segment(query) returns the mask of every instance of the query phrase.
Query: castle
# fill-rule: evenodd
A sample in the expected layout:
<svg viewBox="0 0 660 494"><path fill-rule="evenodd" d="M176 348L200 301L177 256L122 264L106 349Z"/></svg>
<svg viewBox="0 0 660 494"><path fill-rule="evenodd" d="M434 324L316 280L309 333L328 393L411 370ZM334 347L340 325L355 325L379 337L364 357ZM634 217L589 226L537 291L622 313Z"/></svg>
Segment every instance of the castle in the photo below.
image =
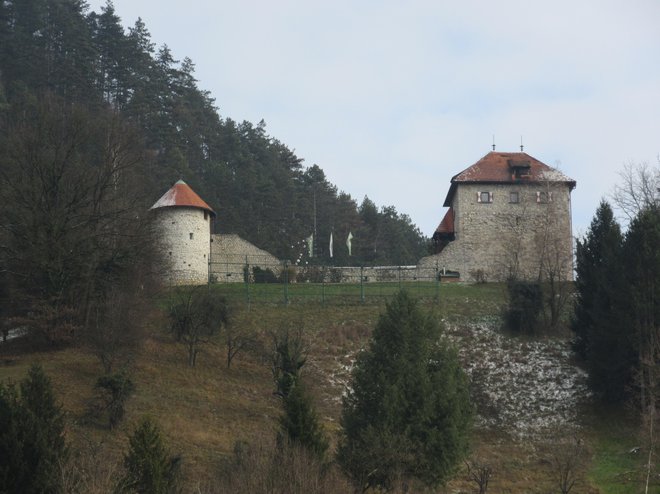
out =
<svg viewBox="0 0 660 494"><path fill-rule="evenodd" d="M178 180L151 208L154 214L154 221L160 244L161 255L164 262L162 277L164 282L171 285L193 285L206 284L210 280L217 280L225 282L244 282L243 266L249 261L251 266L269 266L280 262L277 258L235 235L229 234L213 234L213 222L216 217L214 210L182 180Z"/></svg>
<svg viewBox="0 0 660 494"><path fill-rule="evenodd" d="M524 152L508 153L492 151L474 164L453 177L443 205L448 208L433 237L436 254L421 259L420 266L436 266L443 270L457 271L462 281L500 281L510 278L533 280L540 279L571 280L573 267L572 260L571 192L576 185L575 181Z"/></svg>
<svg viewBox="0 0 660 494"><path fill-rule="evenodd" d="M571 280L573 276L573 262L571 212L571 192L577 183L557 170L524 153L506 153L493 151L453 177L444 204L448 209L433 236L435 254L422 258L416 266L406 267L406 276L432 279L440 273L453 272L463 281L501 281L512 278L525 280L552 279L556 281ZM162 254L165 260L164 281L169 284L205 284L210 281L243 282L246 275L245 266L267 268L282 264L277 258L235 235L213 234L212 224L217 214L185 182L179 181L152 206ZM346 268L341 281L354 281L355 276L364 276L359 268ZM373 279L392 274L381 269ZM395 274L400 279L402 271L398 267Z"/></svg>

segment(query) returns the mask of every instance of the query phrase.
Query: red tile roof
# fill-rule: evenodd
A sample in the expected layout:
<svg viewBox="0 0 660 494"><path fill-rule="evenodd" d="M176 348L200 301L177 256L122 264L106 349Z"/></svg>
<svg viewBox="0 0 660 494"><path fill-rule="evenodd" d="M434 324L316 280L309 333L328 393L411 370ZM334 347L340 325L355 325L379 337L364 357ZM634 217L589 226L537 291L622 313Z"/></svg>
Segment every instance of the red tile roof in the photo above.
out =
<svg viewBox="0 0 660 494"><path fill-rule="evenodd" d="M156 209L164 207L192 207L202 209L208 211L214 216L216 215L212 208L195 193L189 185L182 180L178 180L150 209Z"/></svg>
<svg viewBox="0 0 660 494"><path fill-rule="evenodd" d="M454 215L453 208L450 207L443 218L436 230L435 233L454 233Z"/></svg>
<svg viewBox="0 0 660 494"><path fill-rule="evenodd" d="M557 182L566 183L571 189L575 187L575 181L557 170L543 163L524 152L509 153L492 151L473 165L452 177L450 189L445 200L444 207L450 206L458 183L524 183ZM516 175L516 169L520 171Z"/></svg>

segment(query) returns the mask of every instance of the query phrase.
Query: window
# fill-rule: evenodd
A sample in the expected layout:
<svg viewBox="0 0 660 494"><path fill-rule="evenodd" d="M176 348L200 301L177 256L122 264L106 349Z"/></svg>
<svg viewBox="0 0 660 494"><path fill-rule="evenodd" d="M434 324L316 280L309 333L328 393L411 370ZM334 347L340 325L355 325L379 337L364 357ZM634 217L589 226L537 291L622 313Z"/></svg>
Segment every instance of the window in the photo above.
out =
<svg viewBox="0 0 660 494"><path fill-rule="evenodd" d="M493 193L489 192L478 192L477 195L477 202L480 203L492 203L493 199Z"/></svg>
<svg viewBox="0 0 660 494"><path fill-rule="evenodd" d="M552 192L542 191L538 191L537 193L536 202L539 203L548 203L552 202L553 198L552 197Z"/></svg>
<svg viewBox="0 0 660 494"><path fill-rule="evenodd" d="M208 220L208 211L205 210L204 213L204 220Z"/></svg>
<svg viewBox="0 0 660 494"><path fill-rule="evenodd" d="M194 237L194 234L193 233L189 233L189 237L191 241Z"/></svg>
<svg viewBox="0 0 660 494"><path fill-rule="evenodd" d="M509 194L509 202L512 203L518 203L520 202L519 193L518 191L511 191Z"/></svg>

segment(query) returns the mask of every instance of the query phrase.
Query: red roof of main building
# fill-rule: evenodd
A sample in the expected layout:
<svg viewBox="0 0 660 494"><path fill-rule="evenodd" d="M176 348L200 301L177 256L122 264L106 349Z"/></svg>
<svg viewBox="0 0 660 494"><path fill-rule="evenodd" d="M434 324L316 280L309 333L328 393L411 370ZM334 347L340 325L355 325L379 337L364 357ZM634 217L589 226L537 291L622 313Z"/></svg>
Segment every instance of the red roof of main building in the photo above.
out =
<svg viewBox="0 0 660 494"><path fill-rule="evenodd" d="M526 183L559 182L566 183L571 189L575 187L575 181L557 170L541 162L535 158L523 152L508 153L492 151L473 165L452 177L450 189L445 200L444 206L449 208L458 183ZM516 169L525 170L521 175L516 175Z"/></svg>
<svg viewBox="0 0 660 494"><path fill-rule="evenodd" d="M453 208L450 207L439 225L434 233L454 233L454 215Z"/></svg>
<svg viewBox="0 0 660 494"><path fill-rule="evenodd" d="M208 211L214 216L216 215L212 208L195 193L189 185L182 180L178 180L150 209L155 209L165 207L192 207L202 209Z"/></svg>

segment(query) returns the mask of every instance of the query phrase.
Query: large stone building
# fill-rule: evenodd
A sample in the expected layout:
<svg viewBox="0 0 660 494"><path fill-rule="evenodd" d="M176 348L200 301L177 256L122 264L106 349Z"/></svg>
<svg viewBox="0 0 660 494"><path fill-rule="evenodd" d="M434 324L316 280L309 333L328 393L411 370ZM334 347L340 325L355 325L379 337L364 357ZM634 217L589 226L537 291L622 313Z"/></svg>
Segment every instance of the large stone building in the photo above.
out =
<svg viewBox="0 0 660 494"><path fill-rule="evenodd" d="M559 171L524 153L506 153L492 151L471 166L454 176L443 205L448 208L433 237L436 254L422 259L419 265L458 272L462 280L472 281L476 280L499 281L512 277L531 280L553 276L557 279L572 279L572 257L571 192L577 183Z"/></svg>

